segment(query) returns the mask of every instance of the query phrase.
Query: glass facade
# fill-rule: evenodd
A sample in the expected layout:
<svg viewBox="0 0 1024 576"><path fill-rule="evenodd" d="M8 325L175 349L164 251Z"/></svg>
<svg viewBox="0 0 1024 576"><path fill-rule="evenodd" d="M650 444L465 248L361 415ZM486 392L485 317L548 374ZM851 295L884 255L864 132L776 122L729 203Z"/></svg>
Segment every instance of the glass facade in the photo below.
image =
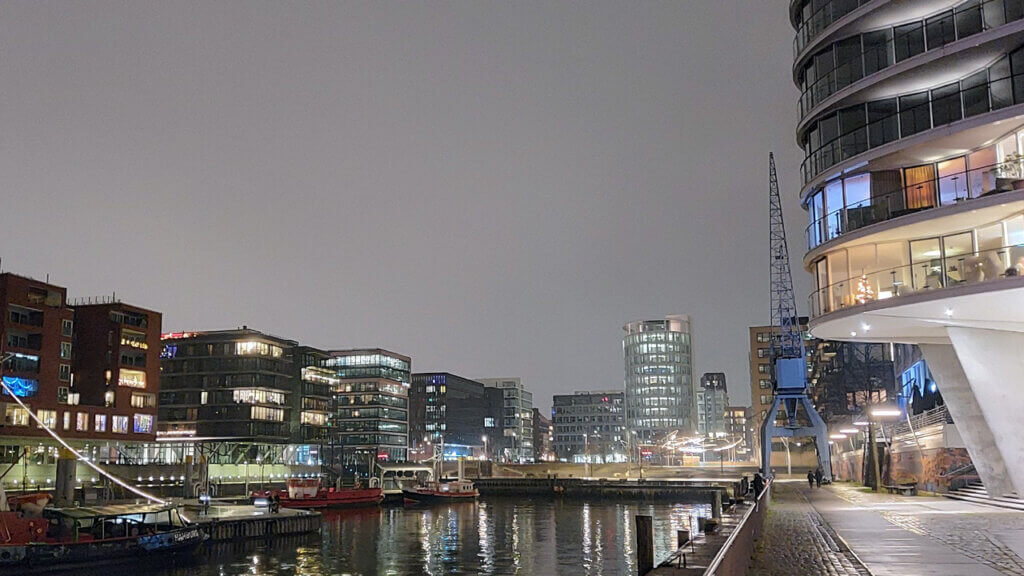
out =
<svg viewBox="0 0 1024 576"><path fill-rule="evenodd" d="M372 473L372 463L376 461L406 461L408 457L409 431L409 396L411 360L407 357L383 350L361 350L332 351L321 365L332 372L336 410L333 421L333 458L349 472Z"/></svg>
<svg viewBox="0 0 1024 576"><path fill-rule="evenodd" d="M626 462L635 449L626 436L623 392L604 392L577 392L571 395L554 395L553 400L553 424L554 430L553 447L557 460L565 462L588 462L593 463Z"/></svg>
<svg viewBox="0 0 1024 576"><path fill-rule="evenodd" d="M624 338L626 426L643 443L655 443L675 430L688 435L696 430L695 413L695 396L693 387L690 322L687 315L674 315L662 320L640 321L629 323L624 328L627 334Z"/></svg>

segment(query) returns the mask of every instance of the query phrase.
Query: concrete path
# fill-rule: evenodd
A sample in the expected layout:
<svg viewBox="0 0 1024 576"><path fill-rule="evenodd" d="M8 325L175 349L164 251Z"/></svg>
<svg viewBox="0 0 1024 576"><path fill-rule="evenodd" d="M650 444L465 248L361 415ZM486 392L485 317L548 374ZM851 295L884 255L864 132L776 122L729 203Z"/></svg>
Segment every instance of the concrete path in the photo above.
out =
<svg viewBox="0 0 1024 576"><path fill-rule="evenodd" d="M1024 560L1020 555L1024 550L1024 513L942 498L924 496L910 497L871 493L853 484L840 483L824 489L810 491L804 486L801 490L817 511L875 576L988 576L1007 575L1024 576Z"/></svg>
<svg viewBox="0 0 1024 576"><path fill-rule="evenodd" d="M821 489L809 489L804 482L777 482L766 524L766 534L759 543L751 573L759 576L828 574L834 576L860 575L889 576L1024 576L1024 513L937 497L910 497L871 493L856 485L841 483Z"/></svg>

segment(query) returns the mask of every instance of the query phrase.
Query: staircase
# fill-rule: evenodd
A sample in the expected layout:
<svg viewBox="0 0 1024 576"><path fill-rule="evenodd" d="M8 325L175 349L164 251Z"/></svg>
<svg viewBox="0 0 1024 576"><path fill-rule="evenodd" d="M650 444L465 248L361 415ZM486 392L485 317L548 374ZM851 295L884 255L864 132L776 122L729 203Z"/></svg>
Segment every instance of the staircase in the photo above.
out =
<svg viewBox="0 0 1024 576"><path fill-rule="evenodd" d="M973 481L968 483L965 487L952 490L944 495L949 498L980 504L993 506L1011 510L1024 511L1024 499L1019 498L1016 493L993 497L989 496L983 485L980 481Z"/></svg>

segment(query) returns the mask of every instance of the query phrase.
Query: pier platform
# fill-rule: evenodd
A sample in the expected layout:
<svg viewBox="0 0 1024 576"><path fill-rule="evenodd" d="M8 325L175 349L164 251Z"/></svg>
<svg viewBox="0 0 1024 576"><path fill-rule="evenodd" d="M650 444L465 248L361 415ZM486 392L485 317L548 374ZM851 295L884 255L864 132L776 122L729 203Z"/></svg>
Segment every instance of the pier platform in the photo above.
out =
<svg viewBox="0 0 1024 576"><path fill-rule="evenodd" d="M185 512L189 519L199 525L210 537L210 542L233 541L258 538L265 538L306 534L319 531L321 523L321 516L320 512L283 508L278 512L270 512L268 508L245 505L213 504L205 514L201 503L195 500L184 503Z"/></svg>

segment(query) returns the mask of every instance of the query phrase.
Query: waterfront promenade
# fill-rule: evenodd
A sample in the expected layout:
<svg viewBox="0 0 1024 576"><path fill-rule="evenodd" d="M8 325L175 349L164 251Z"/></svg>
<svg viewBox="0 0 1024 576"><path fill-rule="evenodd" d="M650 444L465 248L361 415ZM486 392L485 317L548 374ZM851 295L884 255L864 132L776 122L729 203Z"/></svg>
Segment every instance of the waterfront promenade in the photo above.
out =
<svg viewBox="0 0 1024 576"><path fill-rule="evenodd" d="M867 492L855 485L842 483L820 489L809 490L805 481L784 481L776 482L762 540L758 543L751 574L758 576L805 574L841 576L969 576L1024 575L1024 513L931 496L908 497Z"/></svg>

